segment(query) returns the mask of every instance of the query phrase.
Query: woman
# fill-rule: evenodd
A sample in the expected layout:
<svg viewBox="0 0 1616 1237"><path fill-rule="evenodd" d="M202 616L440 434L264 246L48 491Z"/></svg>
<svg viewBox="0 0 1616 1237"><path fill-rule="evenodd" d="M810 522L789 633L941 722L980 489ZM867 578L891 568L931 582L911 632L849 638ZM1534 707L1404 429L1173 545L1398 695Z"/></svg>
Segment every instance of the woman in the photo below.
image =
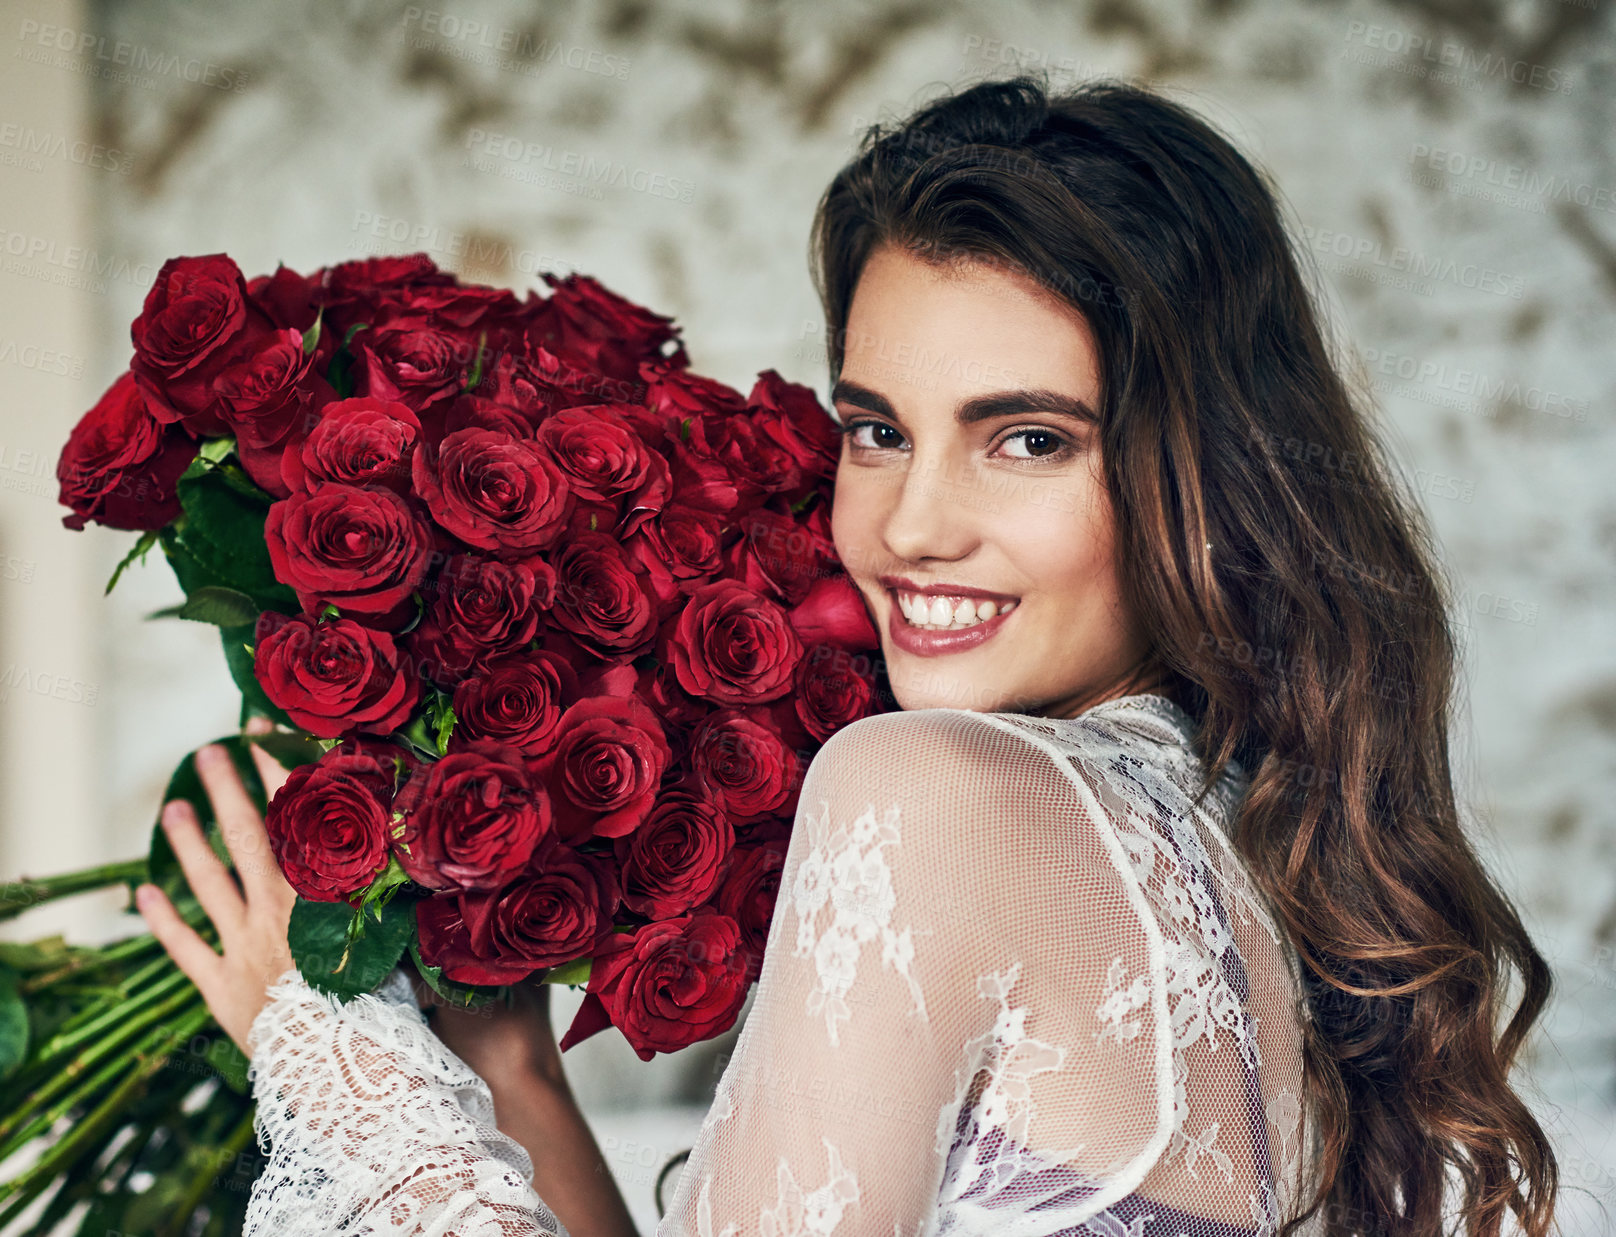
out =
<svg viewBox="0 0 1616 1237"><path fill-rule="evenodd" d="M1027 76L943 97L892 131L877 126L820 202L814 238L843 443L832 519L836 546L877 622L898 711L858 721L831 738L807 772L759 989L659 1233L1329 1234L1499 1232L1508 1211L1531 1237L1550 1232L1557 1173L1547 1140L1507 1077L1549 990L1548 969L1458 826L1445 734L1456 661L1443 590L1415 504L1399 489L1329 355L1271 191L1228 142L1187 111L1138 88L1096 84L1056 97ZM181 812L164 817L225 946L217 956L157 897L147 918L252 1060L271 1166L254 1190L252 1232L633 1233L565 1083L542 997L513 1015L419 1014L403 974L339 1011L302 985L283 946L291 894L267 855L261 825L224 762L203 768L243 874L244 899ZM1520 1001L1501 1027L1512 976Z"/></svg>

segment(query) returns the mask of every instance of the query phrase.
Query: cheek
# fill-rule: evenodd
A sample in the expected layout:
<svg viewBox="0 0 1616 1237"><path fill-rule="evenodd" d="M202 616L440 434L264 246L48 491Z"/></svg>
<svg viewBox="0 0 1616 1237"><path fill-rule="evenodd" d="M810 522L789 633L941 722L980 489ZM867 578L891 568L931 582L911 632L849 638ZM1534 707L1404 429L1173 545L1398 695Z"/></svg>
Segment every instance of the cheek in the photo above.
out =
<svg viewBox="0 0 1616 1237"><path fill-rule="evenodd" d="M867 573L862 566L870 561L870 540L874 528L878 526L873 518L870 485L861 483L855 470L839 467L836 478L831 513L831 529L833 542L844 569L856 578Z"/></svg>

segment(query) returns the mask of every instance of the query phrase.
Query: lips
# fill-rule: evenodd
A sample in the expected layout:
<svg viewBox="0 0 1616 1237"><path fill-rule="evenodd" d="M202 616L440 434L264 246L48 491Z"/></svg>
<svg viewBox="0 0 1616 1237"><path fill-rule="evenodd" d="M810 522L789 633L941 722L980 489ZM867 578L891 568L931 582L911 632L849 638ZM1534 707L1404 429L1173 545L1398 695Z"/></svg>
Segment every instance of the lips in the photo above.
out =
<svg viewBox="0 0 1616 1237"><path fill-rule="evenodd" d="M1007 610L1001 610L993 616L966 627L930 630L913 626L905 619L895 590L888 589L888 632L892 645L905 652L918 656L937 656L964 651L978 646L995 636L1020 608L1018 604Z"/></svg>

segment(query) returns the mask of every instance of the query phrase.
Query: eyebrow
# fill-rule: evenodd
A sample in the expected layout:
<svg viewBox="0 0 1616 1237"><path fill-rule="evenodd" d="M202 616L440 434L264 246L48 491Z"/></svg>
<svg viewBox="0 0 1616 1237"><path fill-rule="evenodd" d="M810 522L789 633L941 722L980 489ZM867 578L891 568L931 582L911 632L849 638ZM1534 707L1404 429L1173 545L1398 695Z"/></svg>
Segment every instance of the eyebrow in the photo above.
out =
<svg viewBox="0 0 1616 1237"><path fill-rule="evenodd" d="M1040 412L1062 415L1086 423L1098 423L1098 414L1083 400L1047 389L1038 388L997 391L963 400L953 409L956 423L966 425L999 416ZM899 420L889 400L881 394L850 380L842 379L836 383L831 393L832 403L844 403Z"/></svg>

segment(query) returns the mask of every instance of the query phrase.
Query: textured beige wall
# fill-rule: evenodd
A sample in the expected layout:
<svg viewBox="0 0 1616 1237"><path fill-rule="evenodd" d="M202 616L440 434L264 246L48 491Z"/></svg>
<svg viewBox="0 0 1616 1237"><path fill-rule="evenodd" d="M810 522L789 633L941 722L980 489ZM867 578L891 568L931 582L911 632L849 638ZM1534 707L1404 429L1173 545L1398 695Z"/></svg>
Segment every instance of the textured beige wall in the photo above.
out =
<svg viewBox="0 0 1616 1237"><path fill-rule="evenodd" d="M539 269L583 269L682 321L696 367L742 386L768 365L824 391L823 354L805 254L812 204L870 119L898 115L943 86L1029 64L1068 80L1103 72L1143 76L1205 111L1269 169L1286 196L1334 313L1385 409L1387 434L1423 497L1461 592L1467 712L1455 744L1479 834L1556 964L1561 993L1536 1052L1541 1106L1560 1139L1578 1218L1568 1232L1600 1232L1616 1202L1616 572L1612 340L1616 329L1616 28L1609 0L1501 5L1490 0L1294 4L1293 0L832 1L811 5L674 2L385 4L119 0L80 16L38 0L7 0L1 123L47 108L38 126L88 124L95 140L125 156L122 168L0 166L9 228L98 248L108 273L86 291L3 274L4 335L67 350L83 362L79 382L1 364L3 442L53 455L69 421L127 361L129 327L154 267L169 255L227 250L250 272L423 248L470 277L528 287ZM0 576L0 666L37 664L101 684L94 708L30 699L0 705L4 855L9 868L138 850L173 761L232 722L229 686L210 631L139 620L176 595L161 563L132 576L109 602L97 595L127 536L60 530L50 499L0 492L0 551L38 564L30 584ZM648 1069L604 1035L576 1051L581 1090L598 1110L701 1094L715 1076L717 1044ZM43 64L22 28L47 21L107 39ZM655 1158L638 1146L620 1156L631 1173ZM148 69L119 68L119 42Z"/></svg>

